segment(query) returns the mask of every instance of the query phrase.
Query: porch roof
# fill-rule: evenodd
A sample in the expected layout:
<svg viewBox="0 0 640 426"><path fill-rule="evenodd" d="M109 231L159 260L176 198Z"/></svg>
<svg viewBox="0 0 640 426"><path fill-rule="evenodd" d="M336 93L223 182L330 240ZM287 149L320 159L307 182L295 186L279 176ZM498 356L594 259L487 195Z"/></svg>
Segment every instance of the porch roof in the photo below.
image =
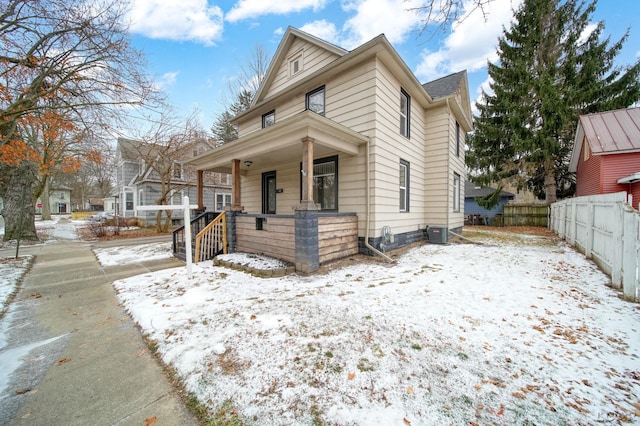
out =
<svg viewBox="0 0 640 426"><path fill-rule="evenodd" d="M367 137L314 112L307 110L282 120L271 126L250 133L240 138L191 159L186 163L194 165L197 169L231 174L232 160L239 159L241 172L246 172L249 167L257 168L278 163L302 160L302 139L308 137L314 139L314 156L318 158L338 152L354 156L358 154L359 146L369 141ZM251 161L250 167L244 162Z"/></svg>

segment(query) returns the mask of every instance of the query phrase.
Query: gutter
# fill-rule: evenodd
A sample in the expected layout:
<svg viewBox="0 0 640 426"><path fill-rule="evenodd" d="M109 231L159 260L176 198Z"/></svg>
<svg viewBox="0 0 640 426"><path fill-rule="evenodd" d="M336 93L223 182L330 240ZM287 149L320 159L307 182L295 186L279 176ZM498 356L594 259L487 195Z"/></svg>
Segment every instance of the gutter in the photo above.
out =
<svg viewBox="0 0 640 426"><path fill-rule="evenodd" d="M365 172L366 180L366 226L364 243L367 248L379 256L383 257L386 261L392 263L396 263L396 261L380 251L375 248L369 244L370 216L370 165L370 151L369 146L370 140L365 141L366 149L366 153L365 157L366 163L366 174Z"/></svg>

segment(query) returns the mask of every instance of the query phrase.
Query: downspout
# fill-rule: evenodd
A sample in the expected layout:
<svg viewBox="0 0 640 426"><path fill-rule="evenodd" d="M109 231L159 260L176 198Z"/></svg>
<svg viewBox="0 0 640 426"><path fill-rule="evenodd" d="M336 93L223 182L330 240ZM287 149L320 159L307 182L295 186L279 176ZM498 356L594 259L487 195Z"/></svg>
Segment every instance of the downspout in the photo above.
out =
<svg viewBox="0 0 640 426"><path fill-rule="evenodd" d="M366 210L366 226L364 243L366 247L374 253L384 258L387 262L395 263L395 260L378 250L369 244L370 214L370 157L369 140L367 140L366 144L366 166Z"/></svg>
<svg viewBox="0 0 640 426"><path fill-rule="evenodd" d="M452 175L450 156L450 126L447 133L447 159L448 157L447 164L447 187L446 192L449 193L449 187L450 183L449 179L450 179ZM450 206L453 206L447 196L446 221L446 228L449 229L450 217ZM450 117L451 110L449 102L449 98L447 96L446 100L447 114ZM464 180L463 182L461 178L460 186L464 185ZM455 197L455 194L452 195Z"/></svg>

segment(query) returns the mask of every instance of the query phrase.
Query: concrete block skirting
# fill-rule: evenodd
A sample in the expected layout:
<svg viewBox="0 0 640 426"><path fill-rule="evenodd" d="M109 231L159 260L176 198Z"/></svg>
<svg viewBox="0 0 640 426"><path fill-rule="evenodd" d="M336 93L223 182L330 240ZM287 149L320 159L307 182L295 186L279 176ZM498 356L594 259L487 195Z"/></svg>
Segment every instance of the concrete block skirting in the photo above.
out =
<svg viewBox="0 0 640 426"><path fill-rule="evenodd" d="M226 211L226 222L227 230L226 228L227 238L227 253L235 253L237 244L236 229L236 216L242 213L237 211Z"/></svg>
<svg viewBox="0 0 640 426"><path fill-rule="evenodd" d="M294 215L295 223L295 245L296 249L295 264L296 271L303 273L309 273L317 271L319 267L318 225L318 210L296 210Z"/></svg>

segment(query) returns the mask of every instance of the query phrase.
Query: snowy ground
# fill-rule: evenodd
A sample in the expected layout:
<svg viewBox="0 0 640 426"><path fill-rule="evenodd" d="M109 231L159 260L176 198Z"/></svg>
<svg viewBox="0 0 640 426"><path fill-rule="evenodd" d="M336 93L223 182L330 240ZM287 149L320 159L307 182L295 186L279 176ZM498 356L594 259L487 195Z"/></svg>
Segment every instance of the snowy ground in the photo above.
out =
<svg viewBox="0 0 640 426"><path fill-rule="evenodd" d="M640 306L620 300L619 293L607 287L608 278L583 256L561 242L547 238L522 236L496 239L483 246L465 244L427 245L409 250L392 266L377 262L342 262L347 265L315 275L265 279L205 263L194 266L193 279L187 280L185 268L170 269L114 282L115 288L128 311L155 344L164 361L174 367L190 391L214 412L222 406L249 424L336 424L345 425L400 424L423 425L464 424L601 424L640 423ZM95 250L103 266L167 255L169 249L161 244ZM26 265L0 261L0 298L12 292ZM281 267L274 259L235 254L226 259L258 268ZM72 222L40 223L58 238L75 239Z"/></svg>
<svg viewBox="0 0 640 426"><path fill-rule="evenodd" d="M607 287L608 279L590 262L560 241L539 237L499 239L485 246L467 244L427 245L409 250L392 266L374 262L348 264L316 275L265 279L205 263L194 266L193 280L187 279L184 268L165 270L114 282L114 286L126 308L157 347L164 361L174 367L188 389L214 412L222 406L249 424L432 425L459 424L597 424L640 423L640 311L637 305L620 300L619 293ZM230 254L228 258L242 264L253 258Z"/></svg>

